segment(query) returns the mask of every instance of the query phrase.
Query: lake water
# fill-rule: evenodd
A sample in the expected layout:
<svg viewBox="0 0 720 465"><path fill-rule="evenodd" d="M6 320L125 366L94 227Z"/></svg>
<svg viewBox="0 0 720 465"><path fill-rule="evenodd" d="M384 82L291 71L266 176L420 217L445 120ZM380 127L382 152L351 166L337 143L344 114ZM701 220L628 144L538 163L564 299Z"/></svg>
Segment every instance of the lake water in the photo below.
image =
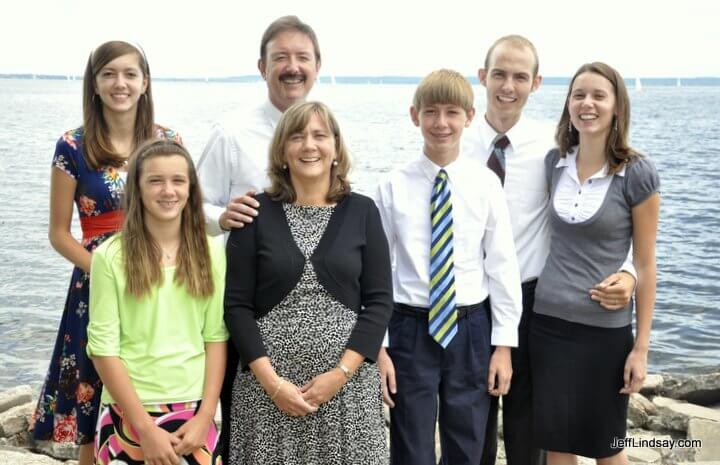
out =
<svg viewBox="0 0 720 465"><path fill-rule="evenodd" d="M631 91L633 116L631 133L633 145L653 158L659 170L662 184L662 208L657 248L658 288L650 357L650 371L700 373L720 367L720 182L720 87L646 87L641 92ZM51 354L71 272L71 265L54 251L47 240L49 173L55 142L62 132L81 124L81 81L0 80L0 331L0 389L25 382L39 388ZM312 97L327 102L337 115L355 158L352 176L356 190L370 192L381 175L417 156L421 148L421 136L407 115L415 85L340 85L318 84ZM259 102L267 93L263 83L203 83L154 82L157 122L180 131L193 156L199 157L213 122L224 112ZM556 121L559 116L566 88L559 86L544 86L530 98L526 111L529 116ZM476 86L477 108L484 108L484 89ZM75 224L72 231L80 237L79 225Z"/></svg>

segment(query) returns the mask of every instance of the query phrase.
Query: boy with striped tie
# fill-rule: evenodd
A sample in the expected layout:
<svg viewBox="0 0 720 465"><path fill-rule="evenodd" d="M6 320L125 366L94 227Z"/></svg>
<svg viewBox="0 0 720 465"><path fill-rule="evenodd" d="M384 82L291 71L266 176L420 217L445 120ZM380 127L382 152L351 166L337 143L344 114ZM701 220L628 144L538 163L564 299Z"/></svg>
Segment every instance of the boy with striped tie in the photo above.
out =
<svg viewBox="0 0 720 465"><path fill-rule="evenodd" d="M455 71L439 70L428 75L417 87L410 113L413 123L420 128L424 141L423 156L393 173L378 188L376 197L393 260L393 279L395 310L389 326L387 349L382 349L378 360L384 380L395 379L396 385L384 386L385 401L391 406L391 464L435 465L434 433L436 417L439 422L443 464L476 465L480 462L491 395L507 394L512 373L509 348L517 345L517 328L521 312L520 279L505 196L497 176L482 164L460 154L460 139L464 128L468 127L474 115L472 88L466 79Z"/></svg>

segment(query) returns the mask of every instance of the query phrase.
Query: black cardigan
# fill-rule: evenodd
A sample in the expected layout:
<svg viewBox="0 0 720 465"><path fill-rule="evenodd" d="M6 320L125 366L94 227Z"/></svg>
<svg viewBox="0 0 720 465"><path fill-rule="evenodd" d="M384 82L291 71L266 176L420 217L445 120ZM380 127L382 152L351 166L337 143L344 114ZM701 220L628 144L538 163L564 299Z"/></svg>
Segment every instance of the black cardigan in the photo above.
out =
<svg viewBox="0 0 720 465"><path fill-rule="evenodd" d="M387 242L377 208L372 199L352 192L336 205L323 236L310 259L321 284L334 298L359 314L346 346L362 355L371 362L376 360L392 310L392 295L391 268ZM267 355L256 320L266 314L292 291L300 280L306 260L293 238L281 202L273 201L264 193L255 198L260 203L259 214L253 222L231 232L226 247L227 263L224 318L232 340L238 351L241 369L245 370L250 362Z"/></svg>

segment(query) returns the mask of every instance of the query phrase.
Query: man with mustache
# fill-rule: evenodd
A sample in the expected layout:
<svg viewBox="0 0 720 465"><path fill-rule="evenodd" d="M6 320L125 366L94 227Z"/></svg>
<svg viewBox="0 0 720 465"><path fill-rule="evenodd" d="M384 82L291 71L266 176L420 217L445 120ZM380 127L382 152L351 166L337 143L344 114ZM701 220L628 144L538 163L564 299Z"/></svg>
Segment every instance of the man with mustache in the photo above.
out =
<svg viewBox="0 0 720 465"><path fill-rule="evenodd" d="M247 206L256 206L255 200L245 194L250 191L259 192L269 185L266 171L268 160L268 148L276 126L283 112L294 103L304 101L314 85L321 63L320 49L316 35L312 28L295 16L285 16L276 20L267 27L261 41L258 68L268 87L268 98L264 103L248 112L237 113L215 125L197 166L199 178L203 189L205 215L209 233L216 235L236 227L242 227L244 222L250 222L256 212Z"/></svg>
<svg viewBox="0 0 720 465"><path fill-rule="evenodd" d="M315 83L321 62L318 40L312 28L295 16L284 16L276 20L267 27L261 40L258 68L268 87L268 98L264 103L248 112L237 113L215 125L197 166L198 177L203 191L204 201L203 205L208 234L218 235L252 220L257 213L258 204L251 194L262 190L270 184L266 174L268 162L268 149L276 127L283 113L294 103L304 101ZM229 344L226 372L220 399L222 410L222 425L219 450L224 460L228 457L232 384L236 375L238 356L233 344Z"/></svg>

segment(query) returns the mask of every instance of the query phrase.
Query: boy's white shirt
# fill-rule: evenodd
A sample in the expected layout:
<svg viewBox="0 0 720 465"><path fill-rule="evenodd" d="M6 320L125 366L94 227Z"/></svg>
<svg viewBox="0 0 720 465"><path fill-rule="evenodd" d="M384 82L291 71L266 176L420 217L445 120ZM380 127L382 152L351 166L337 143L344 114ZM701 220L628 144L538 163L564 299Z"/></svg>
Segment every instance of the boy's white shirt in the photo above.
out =
<svg viewBox="0 0 720 465"><path fill-rule="evenodd" d="M492 330L491 345L516 347L518 343L517 329L522 311L522 302L519 271L505 195L496 175L479 162L462 155L444 168L448 174L453 209L454 261L456 300L458 306L478 304L491 295ZM389 245L393 267L393 289L396 302L425 308L429 307L429 255L431 230L430 219L430 199L435 177L441 168L424 156L391 174L389 178L378 186L375 196ZM385 347L389 343L386 333Z"/></svg>

